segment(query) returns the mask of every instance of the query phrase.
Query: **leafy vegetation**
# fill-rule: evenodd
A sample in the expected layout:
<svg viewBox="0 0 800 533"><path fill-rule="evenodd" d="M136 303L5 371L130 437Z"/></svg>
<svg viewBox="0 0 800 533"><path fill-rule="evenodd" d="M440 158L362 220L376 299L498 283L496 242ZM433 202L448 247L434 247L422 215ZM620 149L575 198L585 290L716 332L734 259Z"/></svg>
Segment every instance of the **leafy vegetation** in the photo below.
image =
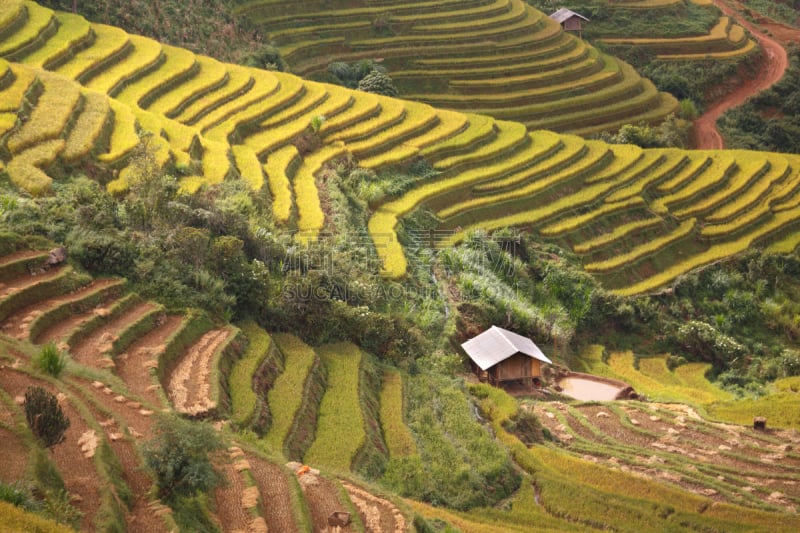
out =
<svg viewBox="0 0 800 533"><path fill-rule="evenodd" d="M800 83L800 48L795 46L789 50L790 65L784 77L770 88L749 99L742 105L728 111L719 119L718 126L725 139L726 147L753 149L789 153L800 153L800 145L798 141L800 129L800 91L798 87Z"/></svg>
<svg viewBox="0 0 800 533"><path fill-rule="evenodd" d="M160 497L169 502L173 502L185 498L191 498L200 493L207 492L218 483L219 477L212 466L210 454L222 448L220 437L210 425L194 423L175 417L162 416L157 422L155 436L144 445L143 454L148 468L153 472Z"/></svg>
<svg viewBox="0 0 800 533"><path fill-rule="evenodd" d="M518 488L520 481L507 456L502 450L491 444L491 437L472 417L468 398L459 384L446 378L429 375L420 375L408 381L408 415L409 425L417 440L418 455L390 459L383 481L400 494L431 503L461 509L491 505L507 497Z"/></svg>

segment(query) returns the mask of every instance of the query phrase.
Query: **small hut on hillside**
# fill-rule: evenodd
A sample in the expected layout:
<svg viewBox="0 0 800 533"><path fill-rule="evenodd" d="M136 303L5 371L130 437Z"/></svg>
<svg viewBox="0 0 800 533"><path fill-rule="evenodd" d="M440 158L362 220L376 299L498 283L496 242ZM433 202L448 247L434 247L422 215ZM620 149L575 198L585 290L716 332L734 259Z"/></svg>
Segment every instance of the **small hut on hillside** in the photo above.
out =
<svg viewBox="0 0 800 533"><path fill-rule="evenodd" d="M582 35L582 22L589 22L589 19L567 8L561 8L549 16L549 17L559 23L563 31L570 31L577 32L580 38Z"/></svg>
<svg viewBox="0 0 800 533"><path fill-rule="evenodd" d="M493 385L501 385L505 382L522 382L530 387L541 378L541 363L553 364L551 360L547 358L531 339L496 326L492 327L461 345L464 350L470 358L473 369L482 381L487 381Z"/></svg>

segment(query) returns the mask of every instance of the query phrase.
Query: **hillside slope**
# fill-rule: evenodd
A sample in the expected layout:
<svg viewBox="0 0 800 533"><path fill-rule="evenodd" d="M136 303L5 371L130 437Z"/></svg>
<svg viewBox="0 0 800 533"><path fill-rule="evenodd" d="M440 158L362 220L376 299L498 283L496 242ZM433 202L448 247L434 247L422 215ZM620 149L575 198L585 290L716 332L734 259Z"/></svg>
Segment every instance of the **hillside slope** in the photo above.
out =
<svg viewBox="0 0 800 533"><path fill-rule="evenodd" d="M425 105L303 80L291 75L227 65L106 26L88 23L79 17L51 11L28 1L4 3L0 54L12 62L1 62L2 163L13 184L34 194L48 194L59 168L79 168L87 163L106 171L109 192L122 195L141 170L132 154L144 138L158 166L179 174L181 188L190 193L204 186L240 177L252 191L269 190L276 221L296 233L297 242L314 243L330 224L322 178L326 165L338 159L353 157L361 166L378 172L424 159L434 171L404 186L406 193L372 196L369 229L386 275L402 278L407 270L406 257L397 236L402 219L420 208L431 209L440 220L435 247L463 240L471 230L517 226L534 228L540 236L570 247L582 257L584 268L623 295L659 289L690 270L764 244L792 250L798 216L800 167L795 156L740 151L726 152L644 150L631 146L606 144L537 130L530 133L521 123L496 120L486 116L438 110ZM605 107L623 110L635 97Z"/></svg>
<svg viewBox="0 0 800 533"><path fill-rule="evenodd" d="M368 1L305 2L290 3L267 0L244 2L235 12L259 26L283 54L293 71L304 76L322 73L330 62L376 59L386 67L403 97L443 108L487 114L496 118L523 122L531 129L546 129L584 134L619 128L623 123L658 122L678 108L673 96L659 92L628 65L598 51L584 41L561 30L559 24L521 0L480 0L440 2L413 0L392 3ZM627 100L624 110L617 104Z"/></svg>

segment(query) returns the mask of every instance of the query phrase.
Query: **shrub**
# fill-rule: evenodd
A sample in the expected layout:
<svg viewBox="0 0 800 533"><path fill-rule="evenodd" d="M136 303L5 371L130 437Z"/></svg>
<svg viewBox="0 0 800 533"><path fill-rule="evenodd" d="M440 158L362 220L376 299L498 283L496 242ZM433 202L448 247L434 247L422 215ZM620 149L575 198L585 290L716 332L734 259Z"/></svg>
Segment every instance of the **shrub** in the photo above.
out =
<svg viewBox="0 0 800 533"><path fill-rule="evenodd" d="M30 489L18 482L11 483L7 483L0 481L0 501L7 502L27 510L30 510L35 507L35 502L32 497Z"/></svg>
<svg viewBox="0 0 800 533"><path fill-rule="evenodd" d="M398 92L391 78L387 75L379 71L375 70L359 81L357 88L362 91L377 94L393 97L397 96Z"/></svg>
<svg viewBox="0 0 800 533"><path fill-rule="evenodd" d="M173 501L179 497L189 497L210 490L217 484L219 477L215 471L208 454L222 448L222 443L217 433L210 425L203 423L194 423L174 417L164 416L156 423L156 434L144 447L143 454L147 465L153 472L159 492L159 497L167 501Z"/></svg>
<svg viewBox="0 0 800 533"><path fill-rule="evenodd" d="M63 441L65 431L70 427L70 421L65 415L55 396L41 387L29 387L26 392L24 405L27 423L36 437L40 439L44 446L49 448Z"/></svg>
<svg viewBox="0 0 800 533"><path fill-rule="evenodd" d="M38 353L33 357L33 363L36 368L45 373L57 378L66 366L66 360L63 353L57 348L54 342L50 342L42 347Z"/></svg>

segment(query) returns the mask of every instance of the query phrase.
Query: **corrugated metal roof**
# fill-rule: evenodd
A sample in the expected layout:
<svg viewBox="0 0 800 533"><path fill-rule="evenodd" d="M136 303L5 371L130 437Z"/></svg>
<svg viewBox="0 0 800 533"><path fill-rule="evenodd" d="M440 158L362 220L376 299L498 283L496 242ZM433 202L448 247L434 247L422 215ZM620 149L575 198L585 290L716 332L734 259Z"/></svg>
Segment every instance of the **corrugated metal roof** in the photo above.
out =
<svg viewBox="0 0 800 533"><path fill-rule="evenodd" d="M552 364L551 360L545 356L532 340L523 336L496 326L492 327L461 345L470 358L483 370L487 369L519 352L546 363Z"/></svg>
<svg viewBox="0 0 800 533"><path fill-rule="evenodd" d="M589 19L569 9L565 8L561 8L555 12L548 17L560 23L561 23L574 16L578 17L585 21L589 22Z"/></svg>

